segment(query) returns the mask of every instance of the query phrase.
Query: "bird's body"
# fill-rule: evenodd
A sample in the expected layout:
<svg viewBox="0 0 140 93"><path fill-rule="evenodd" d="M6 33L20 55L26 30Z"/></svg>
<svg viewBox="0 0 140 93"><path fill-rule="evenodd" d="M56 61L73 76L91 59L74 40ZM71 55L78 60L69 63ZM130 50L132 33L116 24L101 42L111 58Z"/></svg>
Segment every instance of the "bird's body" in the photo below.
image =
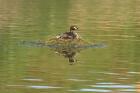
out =
<svg viewBox="0 0 140 93"><path fill-rule="evenodd" d="M78 39L79 37L77 33L73 32L66 32L61 35L57 37L59 38L64 39Z"/></svg>
<svg viewBox="0 0 140 93"><path fill-rule="evenodd" d="M78 29L78 27L76 26L72 26L71 25L70 30L69 32L66 32L58 36L57 37L57 38L62 39L66 40L65 39L67 40L68 39L78 39L79 37L77 33L74 31Z"/></svg>

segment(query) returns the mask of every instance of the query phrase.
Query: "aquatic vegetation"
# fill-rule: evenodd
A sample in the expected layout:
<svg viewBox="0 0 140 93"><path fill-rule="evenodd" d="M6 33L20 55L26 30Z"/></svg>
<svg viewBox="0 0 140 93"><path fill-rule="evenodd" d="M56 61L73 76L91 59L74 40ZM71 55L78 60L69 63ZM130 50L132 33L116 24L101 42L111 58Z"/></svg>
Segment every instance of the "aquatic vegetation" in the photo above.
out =
<svg viewBox="0 0 140 93"><path fill-rule="evenodd" d="M102 48L106 46L105 44L101 43L91 43L86 41L81 38L75 39L64 39L53 37L51 38L46 41L34 40L36 41L22 41L19 43L25 46L32 47L47 47L53 51L64 56L66 59L67 57L69 61L72 65L75 61L76 63L75 55L76 57L76 54L85 49L92 48Z"/></svg>
<svg viewBox="0 0 140 93"><path fill-rule="evenodd" d="M47 45L56 45L67 46L71 46L76 47L85 45L90 44L88 42L84 41L85 40L78 38L80 39L60 39L56 38L52 38L47 41Z"/></svg>
<svg viewBox="0 0 140 93"><path fill-rule="evenodd" d="M84 41L85 40L79 39L65 39L67 40L64 39L52 38L48 40L47 45L48 47L52 49L58 53L63 55L64 57L68 58L70 63L72 63L76 61L74 57L75 57L76 53L81 51L82 49L83 48L78 46L88 45L87 44L89 43Z"/></svg>

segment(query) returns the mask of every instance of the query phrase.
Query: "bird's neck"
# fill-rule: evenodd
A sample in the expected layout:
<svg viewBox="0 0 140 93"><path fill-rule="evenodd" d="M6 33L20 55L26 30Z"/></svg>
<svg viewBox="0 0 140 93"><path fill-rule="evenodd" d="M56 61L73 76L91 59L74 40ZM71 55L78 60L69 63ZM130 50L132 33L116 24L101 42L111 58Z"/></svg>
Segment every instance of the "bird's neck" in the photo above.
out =
<svg viewBox="0 0 140 93"><path fill-rule="evenodd" d="M70 32L75 32L72 30L70 30Z"/></svg>

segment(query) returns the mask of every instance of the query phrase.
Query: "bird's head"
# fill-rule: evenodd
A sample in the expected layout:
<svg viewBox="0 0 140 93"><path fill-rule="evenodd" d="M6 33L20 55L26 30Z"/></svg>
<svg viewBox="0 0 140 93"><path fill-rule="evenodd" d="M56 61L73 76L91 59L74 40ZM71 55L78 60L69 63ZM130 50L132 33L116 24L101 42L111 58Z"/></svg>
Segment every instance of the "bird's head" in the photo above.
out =
<svg viewBox="0 0 140 93"><path fill-rule="evenodd" d="M78 30L78 27L76 25L72 25L71 27L70 25L70 30L71 32L74 31Z"/></svg>

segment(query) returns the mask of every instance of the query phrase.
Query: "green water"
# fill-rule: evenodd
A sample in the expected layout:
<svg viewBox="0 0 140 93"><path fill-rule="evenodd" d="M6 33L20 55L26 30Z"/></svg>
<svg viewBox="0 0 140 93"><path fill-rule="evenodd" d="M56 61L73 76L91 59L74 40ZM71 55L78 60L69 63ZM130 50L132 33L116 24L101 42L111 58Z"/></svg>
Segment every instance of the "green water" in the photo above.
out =
<svg viewBox="0 0 140 93"><path fill-rule="evenodd" d="M139 93L140 91L140 48L140 0L0 0L0 93ZM79 28L78 34L86 41L93 43L102 43L106 45L106 47L98 48L89 48L85 49L75 55L77 62L72 65L69 64L68 59L52 50L47 47L40 47L33 45L24 45L19 42L24 41L47 41L51 37L69 30L69 25L76 24Z"/></svg>

